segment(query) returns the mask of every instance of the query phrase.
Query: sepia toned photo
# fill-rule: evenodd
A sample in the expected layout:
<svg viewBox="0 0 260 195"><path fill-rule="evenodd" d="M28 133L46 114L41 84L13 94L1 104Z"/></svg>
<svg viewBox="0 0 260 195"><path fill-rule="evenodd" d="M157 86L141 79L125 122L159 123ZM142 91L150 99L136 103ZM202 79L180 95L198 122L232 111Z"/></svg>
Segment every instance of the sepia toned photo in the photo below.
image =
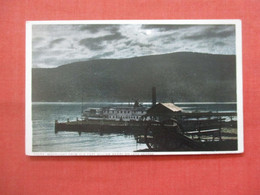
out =
<svg viewBox="0 0 260 195"><path fill-rule="evenodd" d="M243 151L242 75L241 26L240 20L176 20L134 21L28 21L26 25L26 155L145 155L240 153Z"/></svg>

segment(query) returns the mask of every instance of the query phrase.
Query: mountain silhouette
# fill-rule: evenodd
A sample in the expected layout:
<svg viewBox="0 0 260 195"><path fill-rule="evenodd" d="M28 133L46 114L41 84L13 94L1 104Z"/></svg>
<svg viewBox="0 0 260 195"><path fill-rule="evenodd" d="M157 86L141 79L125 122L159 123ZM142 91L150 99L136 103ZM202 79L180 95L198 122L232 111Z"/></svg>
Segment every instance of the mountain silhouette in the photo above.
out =
<svg viewBox="0 0 260 195"><path fill-rule="evenodd" d="M114 102L131 101L134 99L141 101L151 101L151 90L154 85L157 89L157 101L164 102L174 101L175 102L219 102L236 101L236 59L234 55L219 55L185 52L167 54L147 56L124 59L104 59L71 63L54 68L32 68L32 101L40 101L49 102L66 101L85 101L110 101Z"/></svg>

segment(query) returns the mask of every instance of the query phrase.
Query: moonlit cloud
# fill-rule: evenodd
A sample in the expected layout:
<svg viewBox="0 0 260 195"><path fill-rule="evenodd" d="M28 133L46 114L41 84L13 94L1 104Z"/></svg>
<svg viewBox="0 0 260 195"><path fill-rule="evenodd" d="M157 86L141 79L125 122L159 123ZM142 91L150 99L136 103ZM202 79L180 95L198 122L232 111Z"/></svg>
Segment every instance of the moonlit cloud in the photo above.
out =
<svg viewBox="0 0 260 195"><path fill-rule="evenodd" d="M64 41L66 39L62 38L57 38L59 39L56 39L50 42L49 47L52 48L56 45L54 44L58 44Z"/></svg>
<svg viewBox="0 0 260 195"><path fill-rule="evenodd" d="M107 58L128 58L140 56L161 54L177 52L194 52L218 54L235 54L235 25L175 25L171 24L167 25L143 24L80 24L65 24L61 25L53 24L34 24L32 27L32 59L33 67L51 68L65 64L80 61Z"/></svg>
<svg viewBox="0 0 260 195"><path fill-rule="evenodd" d="M149 24L142 25L142 28L145 29L154 29L158 30L162 32L167 31L172 31L177 30L191 28L189 27L194 27L194 25L159 25L155 24L157 25L152 24L152 25L150 24Z"/></svg>

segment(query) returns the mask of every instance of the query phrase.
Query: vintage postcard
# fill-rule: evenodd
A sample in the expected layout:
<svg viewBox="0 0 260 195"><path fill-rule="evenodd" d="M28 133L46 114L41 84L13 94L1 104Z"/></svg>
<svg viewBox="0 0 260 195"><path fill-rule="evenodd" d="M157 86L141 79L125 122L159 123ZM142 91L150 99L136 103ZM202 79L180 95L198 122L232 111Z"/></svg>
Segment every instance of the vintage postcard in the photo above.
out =
<svg viewBox="0 0 260 195"><path fill-rule="evenodd" d="M209 154L239 153L243 152L242 71L241 20L106 20L104 21L27 21L26 26L26 155L144 155Z"/></svg>

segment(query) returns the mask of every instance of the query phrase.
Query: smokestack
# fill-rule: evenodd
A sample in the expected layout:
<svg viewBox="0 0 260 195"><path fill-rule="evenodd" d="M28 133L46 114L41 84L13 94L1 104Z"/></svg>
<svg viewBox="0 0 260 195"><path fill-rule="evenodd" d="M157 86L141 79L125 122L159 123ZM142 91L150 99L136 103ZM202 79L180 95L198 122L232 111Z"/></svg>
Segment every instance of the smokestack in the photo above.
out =
<svg viewBox="0 0 260 195"><path fill-rule="evenodd" d="M152 106L156 105L156 87L152 87Z"/></svg>

